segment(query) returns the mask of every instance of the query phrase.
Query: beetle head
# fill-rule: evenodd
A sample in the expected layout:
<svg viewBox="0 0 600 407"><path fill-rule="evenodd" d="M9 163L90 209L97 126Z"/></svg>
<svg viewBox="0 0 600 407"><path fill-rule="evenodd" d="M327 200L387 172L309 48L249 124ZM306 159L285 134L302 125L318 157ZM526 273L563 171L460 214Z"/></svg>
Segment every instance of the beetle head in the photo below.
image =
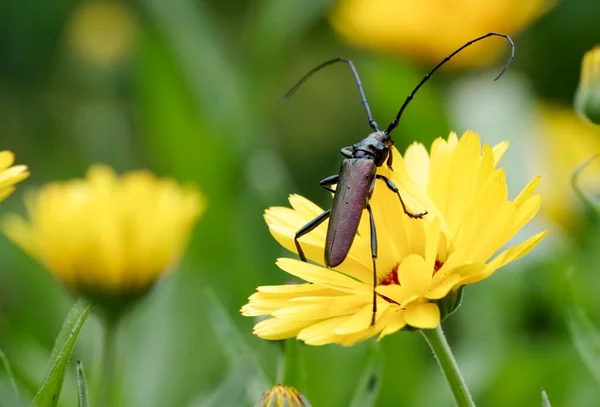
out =
<svg viewBox="0 0 600 407"><path fill-rule="evenodd" d="M383 131L377 131L370 134L364 139L357 143L353 147L354 157L358 158L366 156L370 156L375 162L377 166L381 166L386 160L389 154L390 148L393 143L389 134Z"/></svg>

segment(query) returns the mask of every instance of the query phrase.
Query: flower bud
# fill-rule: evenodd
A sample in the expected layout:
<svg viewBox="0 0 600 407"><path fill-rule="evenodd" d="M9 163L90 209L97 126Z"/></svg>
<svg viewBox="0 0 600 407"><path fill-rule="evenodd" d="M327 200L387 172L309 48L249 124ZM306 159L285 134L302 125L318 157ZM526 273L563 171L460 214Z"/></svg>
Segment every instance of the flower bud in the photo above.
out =
<svg viewBox="0 0 600 407"><path fill-rule="evenodd" d="M312 407L305 396L292 387L278 384L263 394L262 397L255 405L255 407Z"/></svg>
<svg viewBox="0 0 600 407"><path fill-rule="evenodd" d="M579 86L576 93L575 100L575 108L580 115L595 124L600 124L600 45L593 48L593 49L585 53L582 62L581 74Z"/></svg>

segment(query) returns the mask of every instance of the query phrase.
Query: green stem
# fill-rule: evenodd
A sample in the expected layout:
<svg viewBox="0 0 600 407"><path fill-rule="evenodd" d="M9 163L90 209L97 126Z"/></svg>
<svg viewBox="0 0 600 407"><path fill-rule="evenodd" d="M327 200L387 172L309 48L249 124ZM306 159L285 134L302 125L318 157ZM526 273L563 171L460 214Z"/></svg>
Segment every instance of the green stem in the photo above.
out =
<svg viewBox="0 0 600 407"><path fill-rule="evenodd" d="M297 340L293 339L285 339L283 344L284 354L284 359L280 365L280 384L288 386L293 386L297 388L304 388L304 368L300 353L300 346Z"/></svg>
<svg viewBox="0 0 600 407"><path fill-rule="evenodd" d="M108 407L112 405L112 394L114 378L116 357L116 343L118 323L118 318L111 318L109 317L104 319L104 333L103 354L103 358L100 382L99 392L97 396L97 407Z"/></svg>
<svg viewBox="0 0 600 407"><path fill-rule="evenodd" d="M464 380L460 372L449 345L440 325L435 329L422 329L421 332L428 343L436 358L442 371L445 376L450 387L457 406L462 407L475 407L475 405Z"/></svg>
<svg viewBox="0 0 600 407"><path fill-rule="evenodd" d="M277 364L276 377L276 384L284 384L286 373L286 340L280 340L278 343L280 346Z"/></svg>

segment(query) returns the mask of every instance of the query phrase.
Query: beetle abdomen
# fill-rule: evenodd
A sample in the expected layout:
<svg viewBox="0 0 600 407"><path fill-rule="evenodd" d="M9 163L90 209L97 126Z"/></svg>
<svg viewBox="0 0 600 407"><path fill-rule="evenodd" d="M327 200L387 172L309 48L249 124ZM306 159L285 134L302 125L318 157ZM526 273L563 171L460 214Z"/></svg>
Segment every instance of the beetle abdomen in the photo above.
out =
<svg viewBox="0 0 600 407"><path fill-rule="evenodd" d="M342 263L346 257L354 240L363 211L366 207L369 193L375 176L376 166L373 160L361 158L349 158L342 162L339 181L336 187L328 229L325 247L325 264L329 267L335 267Z"/></svg>

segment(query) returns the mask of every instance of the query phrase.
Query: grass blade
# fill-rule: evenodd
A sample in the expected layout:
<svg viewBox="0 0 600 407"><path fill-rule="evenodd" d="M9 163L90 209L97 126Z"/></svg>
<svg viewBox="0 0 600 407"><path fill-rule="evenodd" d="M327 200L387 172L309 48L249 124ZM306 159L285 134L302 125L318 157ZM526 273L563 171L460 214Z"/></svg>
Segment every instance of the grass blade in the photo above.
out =
<svg viewBox="0 0 600 407"><path fill-rule="evenodd" d="M210 306L206 309L210 309L209 316L209 320L214 331L221 341L223 345L223 350L229 359L232 370L241 370L247 372L246 389L247 400L252 403L259 399L263 392L270 388L271 384L259 363L253 351L244 340L242 335L222 304L220 302L212 290L206 288L204 292Z"/></svg>
<svg viewBox="0 0 600 407"><path fill-rule="evenodd" d="M58 403L67 365L79 333L90 311L91 305L87 300L79 299L70 311L60 331L51 354L51 365L45 380L42 386L33 400L32 406L37 407L55 407Z"/></svg>
<svg viewBox="0 0 600 407"><path fill-rule="evenodd" d="M224 380L216 387L212 393L206 396L204 395L199 396L189 407L209 407L232 406L239 406L248 405L247 396L243 385L248 379L252 373L252 372L242 369L232 369Z"/></svg>
<svg viewBox="0 0 600 407"><path fill-rule="evenodd" d="M591 164L591 162L598 158L598 155L594 155L579 166L573 173L571 179L571 184L573 189L575 193L584 204L591 209L598 215L600 215L600 204L593 199L579 187L579 179L581 172Z"/></svg>
<svg viewBox="0 0 600 407"><path fill-rule="evenodd" d="M600 384L600 333L588 316L584 309L580 305L576 303L572 287L569 286L565 317L568 330L576 350L583 361L598 384Z"/></svg>
<svg viewBox="0 0 600 407"><path fill-rule="evenodd" d="M542 407L552 407L550 403L549 399L545 390L542 388L541 392L542 402Z"/></svg>
<svg viewBox="0 0 600 407"><path fill-rule="evenodd" d="M567 315L566 319L568 330L576 348L581 358L588 368L599 385L600 383L600 334L597 329L589 318L584 310L574 304L570 304L567 308Z"/></svg>
<svg viewBox="0 0 600 407"><path fill-rule="evenodd" d="M4 373L7 377L13 390L14 390L17 403L18 403L19 399L19 393L15 378L13 372L6 356L2 350L0 350L0 363L1 363L4 370Z"/></svg>
<svg viewBox="0 0 600 407"><path fill-rule="evenodd" d="M367 407L374 406L378 395L382 379L383 365L382 355L377 343L373 343L367 359L366 365L360 377L350 405L350 407Z"/></svg>
<svg viewBox="0 0 600 407"><path fill-rule="evenodd" d="M85 378L84 371L83 363L79 360L77 363L77 381L78 391L79 407L89 407L89 400L87 383Z"/></svg>

